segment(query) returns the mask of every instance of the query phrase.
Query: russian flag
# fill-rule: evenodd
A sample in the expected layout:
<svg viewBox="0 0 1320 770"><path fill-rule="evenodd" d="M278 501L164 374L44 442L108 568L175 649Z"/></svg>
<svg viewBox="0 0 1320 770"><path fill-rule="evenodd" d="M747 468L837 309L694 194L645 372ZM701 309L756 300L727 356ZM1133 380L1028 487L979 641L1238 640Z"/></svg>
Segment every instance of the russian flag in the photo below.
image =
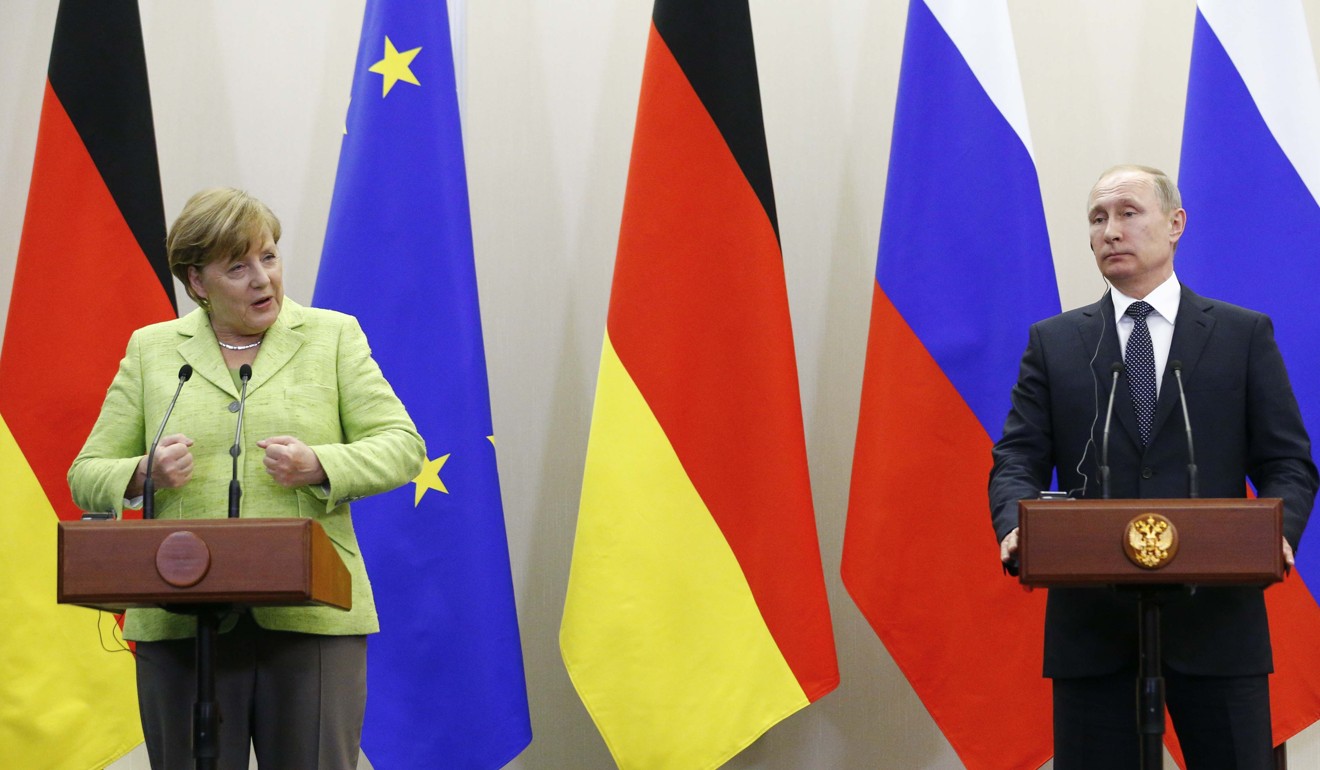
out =
<svg viewBox="0 0 1320 770"><path fill-rule="evenodd" d="M1266 312L1274 319L1276 336L1311 437L1320 436L1320 357L1315 354L1315 341L1320 335L1320 317L1313 309L1315 291L1320 284L1320 261L1315 258L1320 238L1320 87L1301 2L1241 4L1224 0L1202 0L1198 4L1190 72L1179 180L1189 223L1175 258L1180 279L1199 293ZM1270 682L1275 743L1281 743L1320 718L1320 612L1302 577L1320 575L1320 530L1313 521L1299 548L1297 573L1266 592L1276 673Z"/></svg>
<svg viewBox="0 0 1320 770"><path fill-rule="evenodd" d="M1030 324L1060 310L1006 2L912 0L909 8L883 216L842 566L844 584L967 768L1037 767L1051 755L1050 689L1041 675L1044 595L1025 593L1002 573L985 497L991 447L1002 428Z"/></svg>

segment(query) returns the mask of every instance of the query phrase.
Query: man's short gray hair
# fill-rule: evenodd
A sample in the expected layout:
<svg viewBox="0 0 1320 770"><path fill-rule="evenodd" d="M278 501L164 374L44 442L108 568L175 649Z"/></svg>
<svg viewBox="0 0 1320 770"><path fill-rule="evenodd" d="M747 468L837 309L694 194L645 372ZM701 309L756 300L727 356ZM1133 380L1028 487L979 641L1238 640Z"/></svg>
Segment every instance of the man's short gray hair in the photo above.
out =
<svg viewBox="0 0 1320 770"><path fill-rule="evenodd" d="M1182 207L1180 193L1176 184L1170 177L1161 170L1148 166L1133 164L1120 164L1105 170L1100 176L1097 182L1117 173L1132 172L1141 173L1147 176L1153 186L1162 210L1166 215Z"/></svg>

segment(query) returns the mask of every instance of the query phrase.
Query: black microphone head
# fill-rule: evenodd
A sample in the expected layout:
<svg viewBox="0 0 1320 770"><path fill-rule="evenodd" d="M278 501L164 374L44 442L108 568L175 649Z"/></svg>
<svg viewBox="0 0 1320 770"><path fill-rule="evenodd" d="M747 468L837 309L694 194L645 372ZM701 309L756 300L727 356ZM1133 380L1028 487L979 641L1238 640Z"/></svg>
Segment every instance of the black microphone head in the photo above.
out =
<svg viewBox="0 0 1320 770"><path fill-rule="evenodd" d="M239 374L239 379L245 381L250 380L252 373L252 369L249 364L245 364L240 367Z"/></svg>
<svg viewBox="0 0 1320 770"><path fill-rule="evenodd" d="M1175 371L1181 371L1183 367L1180 360L1174 360L1170 362L1170 367Z"/></svg>
<svg viewBox="0 0 1320 770"><path fill-rule="evenodd" d="M1114 362L1111 366L1111 374L1118 374L1122 372L1124 368L1124 364L1121 362Z"/></svg>
<svg viewBox="0 0 1320 770"><path fill-rule="evenodd" d="M189 380L193 372L193 368L188 363L181 366L178 374L178 378L181 383Z"/></svg>

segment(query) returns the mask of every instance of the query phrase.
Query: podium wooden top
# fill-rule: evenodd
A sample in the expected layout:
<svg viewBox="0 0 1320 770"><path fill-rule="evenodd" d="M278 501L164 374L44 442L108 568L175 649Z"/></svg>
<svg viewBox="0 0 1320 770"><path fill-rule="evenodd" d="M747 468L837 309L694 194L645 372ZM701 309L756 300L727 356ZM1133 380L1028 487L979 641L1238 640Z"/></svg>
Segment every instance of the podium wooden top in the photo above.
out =
<svg viewBox="0 0 1320 770"><path fill-rule="evenodd" d="M1024 500L1019 505L1021 583L1037 587L1122 584L1263 585L1283 580L1281 500L1275 498L1259 499ZM1124 548L1127 524L1139 515L1160 514L1172 522L1178 533L1178 549L1167 565L1154 570L1138 566L1129 559Z"/></svg>
<svg viewBox="0 0 1320 770"><path fill-rule="evenodd" d="M325 604L348 610L351 606L351 576L320 524L310 519L223 519L128 521L72 521L59 523L57 601L113 611L133 607L218 604L263 605Z"/></svg>

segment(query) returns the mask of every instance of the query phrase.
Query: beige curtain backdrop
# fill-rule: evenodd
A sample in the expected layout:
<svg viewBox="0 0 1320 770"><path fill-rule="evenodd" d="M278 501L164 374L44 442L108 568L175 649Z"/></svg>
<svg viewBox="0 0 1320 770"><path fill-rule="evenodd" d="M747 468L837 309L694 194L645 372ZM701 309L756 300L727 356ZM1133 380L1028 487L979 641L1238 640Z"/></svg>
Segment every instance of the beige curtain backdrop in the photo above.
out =
<svg viewBox="0 0 1320 770"><path fill-rule="evenodd" d="M607 769L614 764L562 668L557 641L652 0L479 0L454 8L477 265L504 496L535 738L512 768ZM766 126L797 347L817 518L843 678L837 691L779 725L726 766L739 769L864 768L959 768L961 764L841 586L838 569L907 0L752 0ZM219 184L243 187L266 201L283 220L287 294L310 302L326 223L362 13L363 0L141 0L167 218L198 188ZM1176 176L1195 7L1193 0L1009 1L1063 307L1075 307L1099 296L1103 288L1087 248L1083 201L1102 168L1126 161L1156 165ZM4 0L0 12L0 321L5 315L24 213L56 0ZM1320 729L1312 729L1290 743L1294 767L1320 767ZM364 281L388 281L390 254L361 260ZM1305 0L1312 40L1320 40L1320 0ZM141 750L116 767L146 767ZM985 548L995 549L987 514Z"/></svg>

